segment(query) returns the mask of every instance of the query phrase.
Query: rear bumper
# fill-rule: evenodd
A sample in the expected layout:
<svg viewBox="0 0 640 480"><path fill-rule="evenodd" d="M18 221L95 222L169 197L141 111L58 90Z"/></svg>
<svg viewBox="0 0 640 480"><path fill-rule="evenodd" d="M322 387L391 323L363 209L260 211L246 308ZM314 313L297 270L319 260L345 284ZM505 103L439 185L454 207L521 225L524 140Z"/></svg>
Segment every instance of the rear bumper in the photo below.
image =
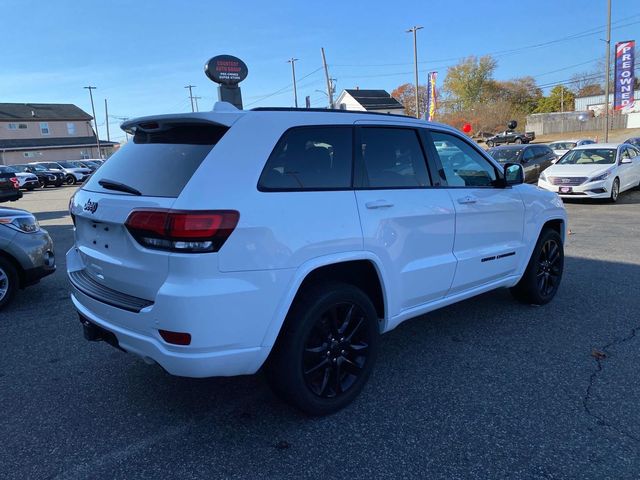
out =
<svg viewBox="0 0 640 480"><path fill-rule="evenodd" d="M146 335L118 326L99 317L87 307L90 299L76 290L71 295L72 302L79 313L82 323L87 321L105 331L107 336L88 340L103 340L115 347L113 338L108 338L109 334L113 335L117 341L117 347L127 352L138 356L149 363L157 363L165 370L172 375L197 378L219 376L231 376L255 373L259 368L266 358L269 352L263 347L244 348L219 351L202 351L190 352L188 347L182 347L182 351L177 351L173 349L178 347L167 347L161 339Z"/></svg>
<svg viewBox="0 0 640 480"><path fill-rule="evenodd" d="M82 274L85 267L78 251L73 246L67 254L67 272L73 288L71 297L75 307L82 317L114 335L120 348L161 366L170 374L188 377L232 376L255 373L265 361L272 347L264 342L266 333L276 315L282 295L291 279L292 272L286 270L255 272L222 273L203 267L195 271L193 263L204 260L184 259L189 268L176 266L147 305L133 305L133 300L141 300L122 291L118 292L107 287L109 281L93 279L94 283L86 282ZM177 345L164 341L158 330L189 333L192 337L189 345Z"/></svg>

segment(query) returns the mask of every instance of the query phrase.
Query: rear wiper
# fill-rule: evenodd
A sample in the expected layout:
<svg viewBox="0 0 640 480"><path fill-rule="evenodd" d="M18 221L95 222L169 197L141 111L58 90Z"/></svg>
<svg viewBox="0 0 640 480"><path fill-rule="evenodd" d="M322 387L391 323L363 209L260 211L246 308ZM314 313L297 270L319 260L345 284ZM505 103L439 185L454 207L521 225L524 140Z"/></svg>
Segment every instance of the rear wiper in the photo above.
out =
<svg viewBox="0 0 640 480"><path fill-rule="evenodd" d="M97 182L103 187L103 188L113 190L129 193L139 196L143 194L138 190L132 187L127 185L120 182L115 181L106 179L102 179Z"/></svg>

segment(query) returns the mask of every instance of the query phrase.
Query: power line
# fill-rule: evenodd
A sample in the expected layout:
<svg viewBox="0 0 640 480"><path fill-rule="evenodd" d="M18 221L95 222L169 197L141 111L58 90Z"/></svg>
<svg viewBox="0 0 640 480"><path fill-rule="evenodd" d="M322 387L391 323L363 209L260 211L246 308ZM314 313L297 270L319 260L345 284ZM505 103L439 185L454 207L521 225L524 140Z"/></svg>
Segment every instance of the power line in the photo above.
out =
<svg viewBox="0 0 640 480"><path fill-rule="evenodd" d="M548 41L524 46L513 49L495 51L482 54L477 56L491 55L494 56L503 56L512 54L529 49L537 48L593 35L603 32L606 25L604 25ZM404 62L402 63L371 64L331 64L332 67L375 67L402 66L411 65L411 63ZM452 61L459 61L468 57L452 57L427 61L417 62L420 64L434 64ZM611 23L612 25L627 21L633 18L640 17L640 13L632 15ZM616 26L615 29L622 28L640 23L640 21L636 21Z"/></svg>
<svg viewBox="0 0 640 480"><path fill-rule="evenodd" d="M277 90L269 94L262 96L256 100L252 102L247 104L246 107L248 107L280 93L288 92L293 85L294 84L288 84L288 85ZM323 69L323 66L316 69L302 77L298 79L298 82L304 79L309 77L314 74Z"/></svg>

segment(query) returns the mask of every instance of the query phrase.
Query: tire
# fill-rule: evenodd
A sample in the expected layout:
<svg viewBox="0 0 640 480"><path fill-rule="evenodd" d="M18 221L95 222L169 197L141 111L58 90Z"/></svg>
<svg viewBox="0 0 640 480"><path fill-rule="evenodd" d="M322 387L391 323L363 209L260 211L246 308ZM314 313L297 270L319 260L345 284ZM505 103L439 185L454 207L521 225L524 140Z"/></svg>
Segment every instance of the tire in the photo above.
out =
<svg viewBox="0 0 640 480"><path fill-rule="evenodd" d="M18 274L14 266L6 259L0 256L0 310L1 310L12 301L18 288Z"/></svg>
<svg viewBox="0 0 640 480"><path fill-rule="evenodd" d="M64 182L59 180L60 181L58 181L54 184L55 188L56 186L57 188L62 186Z"/></svg>
<svg viewBox="0 0 640 480"><path fill-rule="evenodd" d="M511 292L516 299L523 303L538 305L544 305L551 301L557 292L562 277L564 262L564 252L561 236L554 230L545 227L541 233L523 276L515 287L511 288Z"/></svg>
<svg viewBox="0 0 640 480"><path fill-rule="evenodd" d="M618 201L620 193L620 183L619 178L616 177L613 182L612 184L611 193L609 199L608 199L610 203L615 203Z"/></svg>
<svg viewBox="0 0 640 480"><path fill-rule="evenodd" d="M74 175L67 175L65 178L65 184L68 185L76 185L77 181Z"/></svg>
<svg viewBox="0 0 640 480"><path fill-rule="evenodd" d="M35 187L34 185L30 185L26 187L26 190L28 191L32 191L36 188Z"/></svg>
<svg viewBox="0 0 640 480"><path fill-rule="evenodd" d="M338 411L352 402L365 385L375 362L380 336L376 311L369 297L355 286L341 283L320 283L308 287L296 298L266 365L267 378L272 388L281 399L309 415L327 415Z"/></svg>
<svg viewBox="0 0 640 480"><path fill-rule="evenodd" d="M515 144L522 144L523 142L521 138L516 138L514 141Z"/></svg>

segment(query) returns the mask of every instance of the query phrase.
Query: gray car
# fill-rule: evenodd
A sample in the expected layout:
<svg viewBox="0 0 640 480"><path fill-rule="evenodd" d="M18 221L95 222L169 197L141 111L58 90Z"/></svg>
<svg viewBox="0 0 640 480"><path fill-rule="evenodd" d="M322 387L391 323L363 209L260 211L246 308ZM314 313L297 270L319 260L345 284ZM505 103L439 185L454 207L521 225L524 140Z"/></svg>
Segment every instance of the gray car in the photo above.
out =
<svg viewBox="0 0 640 480"><path fill-rule="evenodd" d="M34 284L44 277L55 271L55 259L53 243L47 231L41 228L33 215L24 210L9 208L0 208L0 311L11 301L18 289L22 289Z"/></svg>

